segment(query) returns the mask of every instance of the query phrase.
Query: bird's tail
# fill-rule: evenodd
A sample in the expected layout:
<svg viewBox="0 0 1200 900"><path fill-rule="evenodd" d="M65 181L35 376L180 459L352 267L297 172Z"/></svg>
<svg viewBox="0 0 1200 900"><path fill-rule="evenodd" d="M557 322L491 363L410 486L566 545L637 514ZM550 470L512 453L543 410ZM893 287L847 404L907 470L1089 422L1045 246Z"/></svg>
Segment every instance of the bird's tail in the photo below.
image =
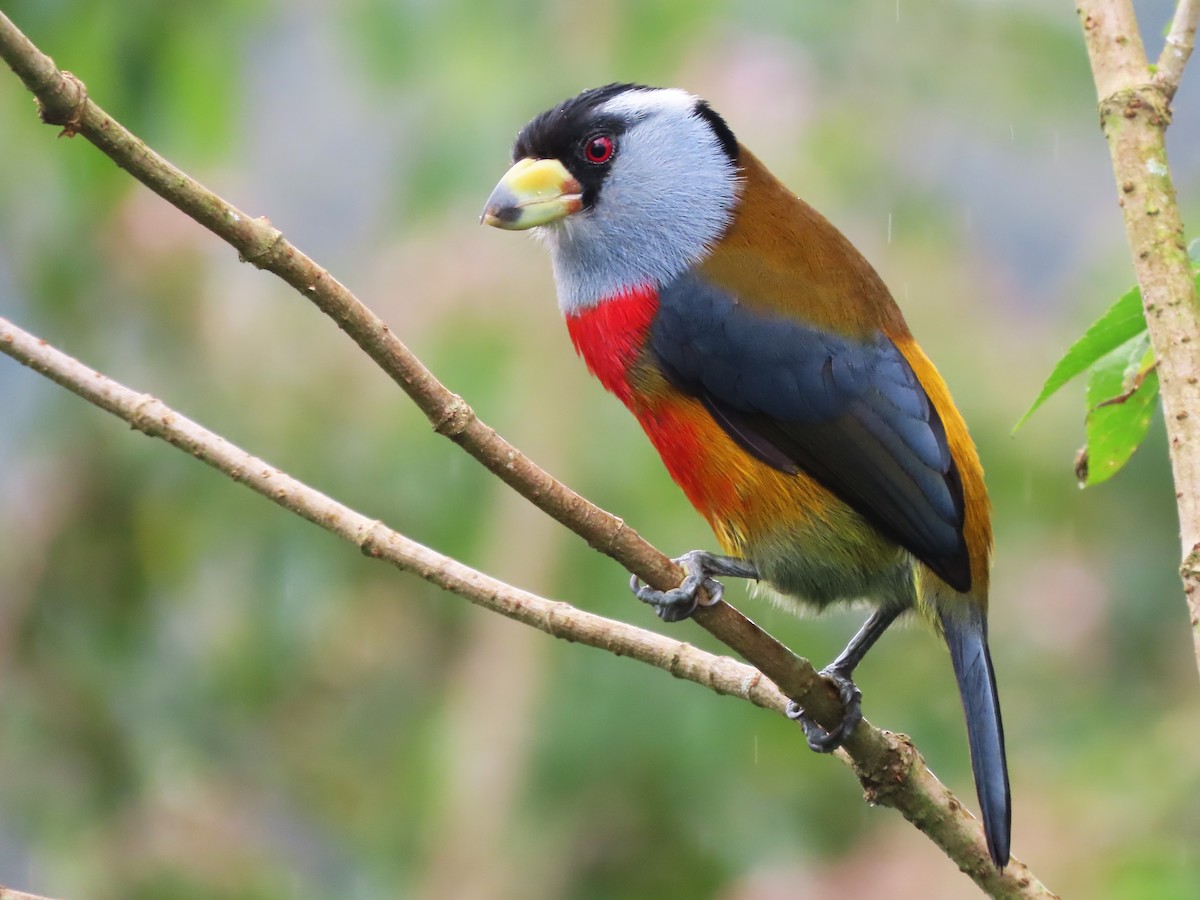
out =
<svg viewBox="0 0 1200 900"><path fill-rule="evenodd" d="M972 604L972 608L952 610L940 616L964 707L973 771L989 853L997 866L1003 868L1009 860L1011 813L1010 795L1001 714L987 639L987 624L984 611Z"/></svg>

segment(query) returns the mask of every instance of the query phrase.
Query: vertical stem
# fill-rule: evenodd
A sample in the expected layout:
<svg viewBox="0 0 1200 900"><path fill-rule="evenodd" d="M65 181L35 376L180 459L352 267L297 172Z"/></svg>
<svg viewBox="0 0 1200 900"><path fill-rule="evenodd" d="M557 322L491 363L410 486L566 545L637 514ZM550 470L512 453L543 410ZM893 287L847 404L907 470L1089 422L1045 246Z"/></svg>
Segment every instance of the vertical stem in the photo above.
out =
<svg viewBox="0 0 1200 900"><path fill-rule="evenodd" d="M1166 157L1165 133L1172 117L1170 102L1175 86L1170 79L1155 79L1148 64L1130 0L1076 0L1096 86L1102 126L1109 148L1134 266L1143 299L1148 331L1157 360L1180 523L1182 551L1181 575L1189 609L1198 668L1200 664L1200 317L1191 265L1187 257L1183 225ZM1177 21L1196 8L1193 0L1182 0Z"/></svg>

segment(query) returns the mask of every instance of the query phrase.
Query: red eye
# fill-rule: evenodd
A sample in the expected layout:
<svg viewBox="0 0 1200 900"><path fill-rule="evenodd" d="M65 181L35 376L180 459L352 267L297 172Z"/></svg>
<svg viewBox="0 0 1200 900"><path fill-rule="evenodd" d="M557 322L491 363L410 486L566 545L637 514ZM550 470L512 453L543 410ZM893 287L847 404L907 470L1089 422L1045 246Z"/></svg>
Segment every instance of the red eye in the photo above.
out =
<svg viewBox="0 0 1200 900"><path fill-rule="evenodd" d="M610 136L603 134L597 134L587 139L583 147L584 155L588 162L599 166L609 161L613 155L615 149L613 140Z"/></svg>

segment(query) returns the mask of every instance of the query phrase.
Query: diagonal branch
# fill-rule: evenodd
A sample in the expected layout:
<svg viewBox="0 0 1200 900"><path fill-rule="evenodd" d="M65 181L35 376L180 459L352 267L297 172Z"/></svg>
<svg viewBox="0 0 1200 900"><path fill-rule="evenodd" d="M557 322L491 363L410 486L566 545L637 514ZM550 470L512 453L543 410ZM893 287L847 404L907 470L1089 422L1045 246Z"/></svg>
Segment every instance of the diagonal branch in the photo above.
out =
<svg viewBox="0 0 1200 900"><path fill-rule="evenodd" d="M717 656L662 635L576 609L569 604L545 599L510 586L424 546L342 504L223 439L154 398L116 382L0 317L0 351L6 354L151 437L158 437L279 505L358 547L365 555L382 560L483 607L557 637L603 649L658 667L677 677L782 713L788 701L762 673L729 657Z"/></svg>
<svg viewBox="0 0 1200 900"><path fill-rule="evenodd" d="M441 384L391 331L387 325L323 268L298 250L264 217L254 218L222 199L153 151L88 98L84 84L69 72L62 72L0 12L0 54L37 98L44 122L61 126L65 136L83 135L130 174L237 250L241 258L280 277L328 316L409 395L440 434L447 436L527 499L653 587L666 590L680 584L682 570L617 517L596 506L548 474L479 419L464 401ZM801 703L821 723L837 724L841 708L831 687L821 680L807 663L724 602L698 609L694 620L770 676L787 695Z"/></svg>
<svg viewBox="0 0 1200 900"><path fill-rule="evenodd" d="M1151 77L1131 0L1076 0L1096 86L1103 132L1108 143L1134 267L1141 291L1147 327L1157 364L1179 515L1182 547L1181 575L1189 609L1197 660L1200 665L1200 416L1200 316L1191 264L1187 256L1183 224L1167 160L1165 135L1172 113L1170 102L1194 40L1200 0L1180 0L1163 57L1170 65Z"/></svg>
<svg viewBox="0 0 1200 900"><path fill-rule="evenodd" d="M682 570L617 517L597 507L547 473L478 418L468 404L441 384L381 320L329 273L296 248L264 217L254 218L221 198L153 151L88 98L85 85L69 72L61 71L0 12L0 54L38 100L42 121L63 127L63 136L82 135L147 187L236 249L242 259L281 278L328 316L413 400L440 434L450 438L521 495L654 588L667 589L680 585ZM768 658L782 689L812 712L818 721L834 724L840 719L835 695L809 665L724 602L697 610L696 621L733 649L760 665Z"/></svg>
<svg viewBox="0 0 1200 900"><path fill-rule="evenodd" d="M328 316L414 401L439 433L453 440L518 493L656 589L678 587L684 573L677 566L617 517L597 507L550 475L478 418L468 404L441 384L381 320L329 273L296 248L264 217L250 217L164 159L88 98L85 85L69 72L61 71L0 12L0 54L38 100L42 121L62 127L65 137L80 134L147 187L236 249L242 259L283 279ZM806 708L819 722L833 724L840 720L840 708L832 688L821 680L807 661L802 660L731 606L723 602L697 610L695 621L731 648L767 672L788 695Z"/></svg>
<svg viewBox="0 0 1200 900"><path fill-rule="evenodd" d="M163 440L279 505L360 548L365 555L382 560L483 607L557 637L633 658L722 694L734 696L781 714L788 700L758 669L643 629L576 609L568 604L545 599L503 583L424 546L330 498L228 442L149 395L131 389L103 375L0 317L0 351L6 354L151 437ZM1016 858L1001 874L990 864L968 870L968 865L979 852L982 833L977 822L933 775L907 737L879 731L864 721L839 757L854 768L871 802L894 806L937 843L988 892L997 897L1052 897Z"/></svg>
<svg viewBox="0 0 1200 900"><path fill-rule="evenodd" d="M1182 73L1195 46L1198 23L1200 23L1200 0L1179 0L1175 13L1156 67L1155 81L1161 85L1168 99L1172 99L1178 87Z"/></svg>
<svg viewBox="0 0 1200 900"><path fill-rule="evenodd" d="M417 404L439 433L449 437L526 498L654 587L668 588L679 584L680 569L617 518L593 505L541 469L477 418L468 405L438 382L382 322L333 277L290 244L265 218L252 218L207 189L155 153L89 99L82 81L59 69L0 12L0 54L38 99L44 122L62 127L64 136L80 134L151 189L238 250L242 258L279 276L334 320ZM896 807L987 892L996 897L1053 897L1016 858L1000 873L990 862L979 824L928 770L908 738L881 732L864 721L844 747L871 802ZM119 405L112 398L120 387L87 369L70 374L70 359L33 339L0 319L0 348L149 434L165 438L277 502L303 495L303 486L250 456L218 466L220 452L235 449L147 396L130 392ZM433 553L317 494L321 501L301 515L408 570L477 602L490 595L508 598L495 609L509 616L535 607L533 596L504 586ZM838 721L841 709L830 687L817 676L811 666L724 602L698 610L694 620L741 655L824 724ZM583 637L599 620L560 604L521 620L556 635L636 656L630 645L609 641L607 631L594 642ZM702 681L717 690L747 696L742 689ZM98 385L109 393L92 397L87 390ZM178 431L181 422L200 432ZM415 555L401 562L400 549ZM681 674L673 662L664 669ZM778 709L773 692L768 706Z"/></svg>

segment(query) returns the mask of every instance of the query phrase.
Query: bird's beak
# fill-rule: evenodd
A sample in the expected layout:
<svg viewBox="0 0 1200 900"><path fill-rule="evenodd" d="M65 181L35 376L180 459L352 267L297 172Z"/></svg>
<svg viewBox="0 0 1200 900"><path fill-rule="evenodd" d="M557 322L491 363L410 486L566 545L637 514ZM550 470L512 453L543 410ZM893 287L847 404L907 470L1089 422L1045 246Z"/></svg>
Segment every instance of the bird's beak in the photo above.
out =
<svg viewBox="0 0 1200 900"><path fill-rule="evenodd" d="M561 219L582 209L582 186L558 160L524 158L515 163L502 178L488 199L481 217L481 222L499 228L509 230L524 230Z"/></svg>

